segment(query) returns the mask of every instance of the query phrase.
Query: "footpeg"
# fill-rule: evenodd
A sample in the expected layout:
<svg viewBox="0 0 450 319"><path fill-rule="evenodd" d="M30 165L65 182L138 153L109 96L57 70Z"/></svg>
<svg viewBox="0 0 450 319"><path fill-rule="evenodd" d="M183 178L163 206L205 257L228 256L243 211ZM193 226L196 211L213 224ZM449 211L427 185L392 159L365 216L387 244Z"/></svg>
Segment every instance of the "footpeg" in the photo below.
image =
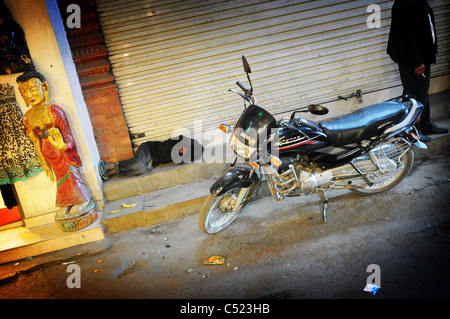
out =
<svg viewBox="0 0 450 319"><path fill-rule="evenodd" d="M371 187L375 184L374 183L367 175L362 173L360 169L351 161L350 163L351 165L356 171L363 179L367 184L370 188Z"/></svg>

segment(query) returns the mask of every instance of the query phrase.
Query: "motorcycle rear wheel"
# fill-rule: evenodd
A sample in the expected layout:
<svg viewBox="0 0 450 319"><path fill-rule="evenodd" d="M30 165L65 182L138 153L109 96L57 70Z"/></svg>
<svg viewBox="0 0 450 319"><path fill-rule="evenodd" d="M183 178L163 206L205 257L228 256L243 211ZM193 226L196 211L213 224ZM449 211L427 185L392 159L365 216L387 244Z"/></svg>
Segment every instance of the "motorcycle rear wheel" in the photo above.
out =
<svg viewBox="0 0 450 319"><path fill-rule="evenodd" d="M232 208L236 200L241 188L234 188L217 197L211 194L206 199L200 211L198 219L199 228L205 233L212 234L219 232L227 227L235 220L242 209L245 205L245 198L237 211L233 211Z"/></svg>
<svg viewBox="0 0 450 319"><path fill-rule="evenodd" d="M353 188L350 190L359 195L367 196L383 192L388 190L392 188L398 184L407 176L411 169L413 165L414 159L414 154L411 148L404 153L400 159L400 162L403 164L401 168L396 171L388 180L384 180L385 176L381 176L381 178L371 177L371 178L374 183L373 187L367 186L367 184L365 188ZM377 179L382 181L377 182Z"/></svg>

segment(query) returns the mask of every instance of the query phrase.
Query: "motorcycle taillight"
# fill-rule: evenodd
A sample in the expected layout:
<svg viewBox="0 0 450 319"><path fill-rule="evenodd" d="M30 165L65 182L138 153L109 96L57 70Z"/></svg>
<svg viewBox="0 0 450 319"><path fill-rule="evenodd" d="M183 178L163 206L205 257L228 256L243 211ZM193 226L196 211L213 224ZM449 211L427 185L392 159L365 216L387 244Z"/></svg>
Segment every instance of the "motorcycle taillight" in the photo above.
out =
<svg viewBox="0 0 450 319"><path fill-rule="evenodd" d="M419 123L420 122L421 114L421 112L416 119L414 123L415 124Z"/></svg>

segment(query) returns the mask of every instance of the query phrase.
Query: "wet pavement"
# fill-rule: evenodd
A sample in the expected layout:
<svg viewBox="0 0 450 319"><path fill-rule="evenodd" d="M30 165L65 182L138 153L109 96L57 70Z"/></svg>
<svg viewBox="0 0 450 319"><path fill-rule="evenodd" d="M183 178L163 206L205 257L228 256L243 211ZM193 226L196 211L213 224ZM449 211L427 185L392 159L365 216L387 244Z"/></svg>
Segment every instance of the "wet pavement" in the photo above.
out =
<svg viewBox="0 0 450 319"><path fill-rule="evenodd" d="M322 223L320 199L314 195L301 198L289 198L279 203L268 197L249 203L239 217L229 228L215 235L204 234L198 228L196 215L169 223L106 235L105 242L89 244L94 248L91 253L76 254L80 247L74 247L62 258L51 259L52 254L48 254L44 263L0 281L0 298L88 298L228 299L319 298L382 299L401 298L450 298L450 274L447 269L450 264L450 153L417 162L411 172L400 185L382 194L362 197L345 190L329 192L328 223ZM367 267L374 264L380 267L381 288L375 296L363 291L368 277ZM67 268L71 265L78 265L80 288L69 288L73 273ZM224 256L225 262L221 265L203 265L204 259L214 255ZM14 274L14 263L0 265L0 271L10 271ZM19 264L24 265L29 261L23 260ZM100 245L102 249L95 249L95 245Z"/></svg>

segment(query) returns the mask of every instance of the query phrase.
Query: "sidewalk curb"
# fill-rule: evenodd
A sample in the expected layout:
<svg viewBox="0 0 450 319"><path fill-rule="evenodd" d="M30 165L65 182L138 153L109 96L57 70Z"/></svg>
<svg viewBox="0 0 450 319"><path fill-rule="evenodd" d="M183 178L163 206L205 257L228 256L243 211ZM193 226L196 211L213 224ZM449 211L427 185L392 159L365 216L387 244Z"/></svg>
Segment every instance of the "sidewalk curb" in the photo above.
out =
<svg viewBox="0 0 450 319"><path fill-rule="evenodd" d="M103 220L101 223L107 227L108 232L114 233L131 230L137 228L144 227L157 224L166 223L193 215L197 214L201 208L202 205L207 196L203 196L197 198L169 205L155 209L147 210L143 211L143 210L137 212L116 217Z"/></svg>

